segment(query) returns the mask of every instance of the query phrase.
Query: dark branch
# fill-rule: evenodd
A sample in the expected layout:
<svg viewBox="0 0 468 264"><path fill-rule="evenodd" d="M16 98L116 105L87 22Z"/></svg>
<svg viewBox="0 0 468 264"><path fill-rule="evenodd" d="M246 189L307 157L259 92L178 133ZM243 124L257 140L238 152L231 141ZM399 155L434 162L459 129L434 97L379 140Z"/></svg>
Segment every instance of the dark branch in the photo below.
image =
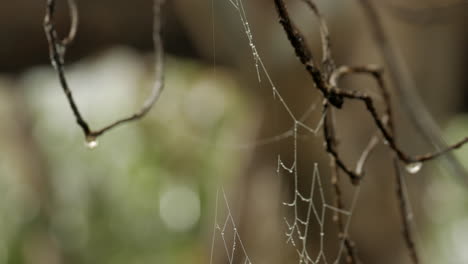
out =
<svg viewBox="0 0 468 264"><path fill-rule="evenodd" d="M328 109L330 104L340 109L345 99L356 100L364 103L375 124L394 154L394 162L397 180L397 198L400 204L400 209L405 240L413 262L418 264L418 259L408 220L406 216L407 208L406 200L403 194L401 178L398 159L406 163L423 162L436 158L447 152L460 147L468 142L468 137L457 143L435 152L412 157L401 150L396 143L393 114L390 95L382 77L382 71L379 67L371 66L350 67L344 66L336 69L332 59L330 47L331 47L328 29L322 16L313 0L303 0L319 19L323 50L323 69L318 68L313 61L312 53L306 44L303 36L291 20L283 0L274 0L279 17L279 21L283 28L298 58L312 78L315 86L324 96L323 110L326 115L324 125L324 135L326 150L332 158L332 183L334 187L337 208L342 209L341 190L338 184L338 168L348 175L353 184L358 184L363 174L363 169L368 157L379 141L377 136L373 137L357 162L356 171L349 169L342 160L337 150L337 142L333 119L332 109ZM370 0L361 0L369 20L374 23L373 28L374 37L381 46L382 52L390 67L391 76L396 80L402 95L409 93L408 78L401 68L396 67L401 64L397 59L393 50L389 44L380 21L372 5ZM338 82L341 77L348 74L368 74L376 80L380 92L384 100L385 113L381 119L374 104L373 98L362 92L342 90L338 88ZM347 249L349 262L353 263L357 261L352 244L347 237L343 237ZM419 128L427 128L431 122L418 121ZM339 231L343 234L341 220L337 219ZM405 103L407 107L409 98L419 99L411 95ZM414 118L415 111L411 112ZM423 129L423 134L427 132Z"/></svg>
<svg viewBox="0 0 468 264"><path fill-rule="evenodd" d="M337 166L347 174L350 178L351 182L356 186L359 182L361 177L346 166L341 158L335 148L335 139L331 130L331 124L330 124L332 121L329 115L326 115L326 117L324 123L323 129L325 141L326 151L332 156L335 161ZM324 105L324 112L329 107L327 101Z"/></svg>
<svg viewBox="0 0 468 264"><path fill-rule="evenodd" d="M83 119L75 102L67 81L65 76L64 65L64 55L66 48L74 39L78 23L72 23L72 27L68 36L64 39L60 40L54 24L54 18L56 6L56 0L47 0L46 14L44 20L44 28L49 45L50 60L58 75L60 83L75 117L76 121L81 128L86 136L88 136L90 132L89 124ZM70 10L76 10L76 6L73 0L69 0L69 4ZM76 14L78 13L74 11L69 13L73 18L70 20L74 21L78 21Z"/></svg>
<svg viewBox="0 0 468 264"><path fill-rule="evenodd" d="M402 223L403 231L403 236L412 261L415 264L419 264L419 259L417 253L416 248L411 232L410 224L408 218L408 206L407 201L404 194L403 187L401 169L397 159L395 158L393 162L395 172L396 182L397 189L396 189L398 201L399 203L400 215Z"/></svg>
<svg viewBox="0 0 468 264"><path fill-rule="evenodd" d="M328 103L340 109L345 99L359 100L364 102L375 123L390 147L396 154L400 160L406 163L422 162L434 159L447 152L460 147L468 142L468 138L446 148L435 152L412 157L403 152L397 145L395 139L378 114L371 97L363 93L356 91L348 91L340 90L337 86L337 79L342 75L348 73L364 73L371 74L377 81L386 105L386 116L391 117L391 107L390 96L384 84L381 74L381 70L369 66L363 67L343 67L330 76L329 82L325 82L324 78L327 74L322 72L313 62L313 56L306 44L303 36L291 20L288 12L283 0L274 0L277 12L279 16L279 21L283 28L297 56L311 76L315 85L322 93L326 100L324 107L328 107ZM336 160L338 167L348 174L352 182L356 183L360 176L348 168L340 158L337 152L332 145L330 136L328 132L327 122L325 122L324 131L327 150ZM318 17L320 21L323 21L320 14L317 10L316 6L312 0L304 0ZM327 41L323 44L325 48L324 55L329 54L329 37L322 37L322 41ZM387 45L384 33L377 34L377 39ZM328 30L322 28L322 36L328 36ZM393 123L392 118L389 118L390 127L393 127Z"/></svg>
<svg viewBox="0 0 468 264"><path fill-rule="evenodd" d="M163 71L164 71L164 58L163 46L161 38L161 8L166 0L154 0L154 8L153 40L155 52L155 79L151 93L139 111L127 117L118 120L100 129L92 130L89 125L82 116L75 101L68 83L64 69L66 48L73 42L76 35L78 26L78 12L76 4L74 0L68 0L68 5L70 10L71 22L71 26L68 35L63 39L59 38L54 22L54 18L56 6L56 0L47 0L46 13L44 20L44 28L49 45L50 60L58 75L61 86L67 98L69 104L75 117L77 123L82 129L87 140L93 140L104 133L121 124L132 121L138 120L147 114L158 99L163 89L164 85Z"/></svg>
<svg viewBox="0 0 468 264"><path fill-rule="evenodd" d="M351 239L346 231L343 218L341 213L335 211L333 219L336 223L338 228L338 238L343 241L346 251L347 256L346 261L347 263L354 264L360 263L359 259L357 255L356 248L354 243ZM331 182L335 196L335 207L341 210L345 210L343 201L342 196L342 191L340 185L339 179L340 177L337 159L331 154L330 164L331 170ZM336 135L334 117L334 109L328 109L327 114L327 128L329 132L327 137L331 140L326 144L330 144L334 148L336 148L338 144L338 140Z"/></svg>
<svg viewBox="0 0 468 264"><path fill-rule="evenodd" d="M445 149L449 150L454 148L447 145L441 134L439 127L433 119L420 99L414 88L415 87L413 79L409 76L407 68L398 50L391 42L384 28L383 24L373 0L358 0L357 2L361 5L364 15L367 19L375 42L380 51L382 56L388 67L389 74L395 86L394 86L404 110L422 137L428 142L437 150ZM458 160L454 157L452 153L446 153L443 160L448 168L456 175L463 177L465 184L468 184L465 170Z"/></svg>
<svg viewBox="0 0 468 264"><path fill-rule="evenodd" d="M285 31L288 38L295 51L296 55L300 61L305 67L307 71L311 76L313 80L315 85L322 93L326 98L328 94L328 88L326 83L321 72L317 67L314 62L311 51L305 42L305 39L303 35L294 24L291 20L288 12L283 0L274 0L275 4L279 17L279 21ZM332 100L331 103L337 107L341 107L342 102L336 102Z"/></svg>

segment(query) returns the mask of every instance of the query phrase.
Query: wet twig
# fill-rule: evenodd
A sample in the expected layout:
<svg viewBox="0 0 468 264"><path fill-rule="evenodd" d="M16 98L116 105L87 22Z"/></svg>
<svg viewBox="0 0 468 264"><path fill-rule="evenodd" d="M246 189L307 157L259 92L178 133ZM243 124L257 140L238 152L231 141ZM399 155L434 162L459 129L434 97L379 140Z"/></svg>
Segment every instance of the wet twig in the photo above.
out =
<svg viewBox="0 0 468 264"><path fill-rule="evenodd" d="M337 208L343 209L342 193L338 182L339 174L338 168L348 176L353 184L358 185L364 173L365 164L370 154L380 140L375 135L366 147L357 163L355 170L350 169L341 158L337 146L337 140L333 120L333 107L340 109L346 100L355 100L360 101L365 105L384 141L393 152L397 190L397 197L401 214L404 238L413 263L420 263L411 233L410 226L407 216L407 202L404 196L399 161L409 165L425 162L436 158L452 150L459 148L468 142L468 137L454 144L430 153L414 156L407 155L397 144L396 139L392 106L389 92L386 87L382 76L383 72L381 68L373 65L363 66L343 66L336 68L332 58L329 32L324 19L313 0L303 0L312 10L319 20L323 53L323 58L321 68L315 63L312 53L306 43L303 35L292 21L283 0L274 0L280 22L298 58L311 77L315 86L324 96L323 110L326 115L323 129L326 149L332 159L332 183L335 194L335 204ZM397 67L400 63L396 57L391 57L395 54L387 39L380 21L370 0L360 0L370 21L374 23L373 28L374 37L380 45L384 56L390 68L390 75L397 80L397 85L402 95L408 94L410 79L402 69ZM340 90L339 81L344 75L366 74L375 79L384 102L384 114L380 117L372 97L362 92L353 90ZM431 128L431 120L424 111L424 107L419 111L411 111L413 120L418 112L422 112L422 116L426 116L425 120L418 120L417 124L419 129L426 133L425 129ZM347 261L352 264L357 262L353 244L347 237L343 237L348 256ZM408 96L403 104L409 106L409 100L416 99L416 109L421 105L416 96ZM340 233L344 234L341 217L336 216L336 220ZM436 145L436 136L430 134L430 130L426 135L430 142Z"/></svg>
<svg viewBox="0 0 468 264"><path fill-rule="evenodd" d="M418 95L416 91L414 82L410 75L405 63L400 53L395 45L392 45L390 38L385 30L382 20L375 5L376 1L372 0L357 0L362 8L364 16L367 20L369 25L371 34L388 68L389 75L393 82L395 90L399 98L399 102L405 112L414 125L423 139L434 147L440 154L436 155L444 154L442 160L446 166L453 174L459 176L468 186L468 179L466 171L452 153L447 153L447 151L457 147L457 143L453 146L448 146L443 138L439 127L431 116ZM459 143L465 144L467 140L466 138ZM427 160L432 158L428 155Z"/></svg>
<svg viewBox="0 0 468 264"><path fill-rule="evenodd" d="M65 53L70 44L74 41L78 27L78 10L75 0L68 0L67 3L70 10L71 24L68 35L61 40L56 29L54 21L56 8L56 0L47 0L46 13L44 20L44 28L49 45L50 60L56 71L59 78L60 84L67 98L69 104L75 117L77 123L81 128L87 141L95 140L99 136L119 125L128 122L138 120L147 114L160 96L164 86L164 54L161 36L161 8L166 0L154 0L154 4L153 43L155 51L155 70L154 68L155 79L151 93L138 111L127 117L119 119L100 129L92 130L89 124L83 117L74 98L65 74Z"/></svg>
<svg viewBox="0 0 468 264"><path fill-rule="evenodd" d="M325 108L331 105L339 109L347 99L360 101L366 106L367 110L373 119L376 126L381 133L388 146L395 152L399 160L407 164L432 160L451 150L459 148L468 142L468 137L455 144L449 146L444 149L433 152L415 156L411 156L407 154L397 145L394 137L389 131L387 126L383 120L379 115L372 97L362 92L358 91L341 90L336 84L337 75L342 75L346 73L365 73L370 74L376 79L385 101L387 116L389 111L391 111L391 104L389 94L386 90L384 83L381 77L381 71L370 66L338 68L339 73L332 73L330 76L316 65L311 52L309 48L306 44L303 35L293 23L283 0L274 0L275 5L279 16L279 21L287 35L289 40L295 51L296 55L304 66L307 71L311 76L315 86L323 95L326 101L323 108ZM340 157L337 151L328 143L332 142L325 131L326 150L335 157L338 167L344 171L350 178L353 183L357 184L361 175L348 168ZM324 44L323 47L330 47L330 44ZM326 124L323 129L327 130ZM328 37L323 39L329 41ZM323 54L329 54L328 51Z"/></svg>

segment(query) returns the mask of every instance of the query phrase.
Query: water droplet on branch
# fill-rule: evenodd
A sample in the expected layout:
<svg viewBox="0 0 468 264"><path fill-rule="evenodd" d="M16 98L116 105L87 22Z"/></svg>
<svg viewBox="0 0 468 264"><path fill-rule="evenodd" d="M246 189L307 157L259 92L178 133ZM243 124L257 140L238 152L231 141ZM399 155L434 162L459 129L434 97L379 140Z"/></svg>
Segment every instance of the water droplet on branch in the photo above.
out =
<svg viewBox="0 0 468 264"><path fill-rule="evenodd" d="M416 174L417 173L421 170L423 163L421 162L412 162L414 163L410 163L406 165L406 169L408 173L412 174Z"/></svg>
<svg viewBox="0 0 468 264"><path fill-rule="evenodd" d="M98 146L98 142L96 137L94 136L87 136L86 139L85 144L87 148L92 149L96 148Z"/></svg>

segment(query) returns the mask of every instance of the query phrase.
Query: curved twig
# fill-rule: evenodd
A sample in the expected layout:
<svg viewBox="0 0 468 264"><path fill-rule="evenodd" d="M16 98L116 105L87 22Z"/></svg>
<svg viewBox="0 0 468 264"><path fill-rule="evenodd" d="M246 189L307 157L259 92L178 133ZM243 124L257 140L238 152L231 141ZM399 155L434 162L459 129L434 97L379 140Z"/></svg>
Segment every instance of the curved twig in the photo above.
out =
<svg viewBox="0 0 468 264"><path fill-rule="evenodd" d="M391 42L384 29L383 23L378 13L373 0L359 0L357 1L361 6L371 30L372 36L384 59L388 68L390 76L395 84L395 89L399 96L403 108L423 139L429 143L437 150L442 153L448 152L440 149L454 149L446 143L443 137L439 127L433 119L414 88L415 87L413 79L409 76L407 68L398 50ZM468 185L468 179L466 171L452 153L446 153L443 160L447 168L464 180L464 183Z"/></svg>
<svg viewBox="0 0 468 264"><path fill-rule="evenodd" d="M153 13L154 11L153 34L153 41L155 52L155 79L151 93L144 103L140 110L129 116L118 120L100 129L92 130L87 122L82 116L76 103L73 96L67 80L64 68L64 59L67 46L71 44L75 38L78 26L78 9L74 0L68 0L68 5L70 10L71 24L68 35L63 39L59 38L54 22L54 18L56 6L56 0L47 0L46 13L44 19L44 28L49 45L50 60L58 75L61 86L67 98L69 104L75 117L77 123L82 129L87 140L94 140L99 136L119 125L128 122L138 120L147 114L158 99L164 87L164 58L163 45L161 37L161 8L166 0L154 0Z"/></svg>
<svg viewBox="0 0 468 264"><path fill-rule="evenodd" d="M79 14L77 5L75 1L76 0L67 0L68 5L70 14L71 23L69 31L67 37L61 40L61 44L67 46L73 42L76 36L79 24Z"/></svg>
<svg viewBox="0 0 468 264"><path fill-rule="evenodd" d="M313 0L302 0L313 12L317 18L319 22L320 26L320 32L322 47L322 63L327 75L331 73L336 67L332 56L331 47L331 42L329 30L326 22L323 15L316 4Z"/></svg>

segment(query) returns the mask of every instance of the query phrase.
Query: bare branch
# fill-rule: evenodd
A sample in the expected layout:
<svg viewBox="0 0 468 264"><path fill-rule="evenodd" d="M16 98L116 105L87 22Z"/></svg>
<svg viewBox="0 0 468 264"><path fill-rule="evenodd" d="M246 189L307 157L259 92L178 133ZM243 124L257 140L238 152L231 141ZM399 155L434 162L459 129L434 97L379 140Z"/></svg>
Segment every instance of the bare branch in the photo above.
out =
<svg viewBox="0 0 468 264"><path fill-rule="evenodd" d="M357 1L361 6L370 27L372 35L377 47L379 48L388 68L390 76L395 85L395 89L399 96L403 108L412 122L416 127L420 135L437 150L444 153L443 149L449 150L455 148L449 146L443 138L439 127L433 119L416 92L414 88L415 87L413 79L409 76L407 67L398 51L391 42L386 33L382 22L379 16L376 8L372 0L359 0ZM467 174L465 170L458 160L454 157L452 153L445 153L443 160L452 173L461 177L464 181L468 186L468 181Z"/></svg>
<svg viewBox="0 0 468 264"><path fill-rule="evenodd" d="M335 148L335 144L334 142L335 140L332 133L330 124L332 121L329 115L326 115L326 116L323 127L323 128L326 150L334 159L336 163L336 165L348 175L352 183L352 184L356 185L360 182L361 176L356 173L346 166L339 154ZM324 112L329 107L327 102L325 102L324 107Z"/></svg>
<svg viewBox="0 0 468 264"><path fill-rule="evenodd" d="M145 116L159 98L164 86L164 57L163 46L161 36L161 8L166 0L154 0L154 7L153 41L155 52L155 79L151 93L144 103L140 110L129 116L118 120L98 130L92 130L81 114L73 96L67 80L64 68L65 60L65 53L68 45L72 43L76 36L78 25L78 9L74 0L68 0L68 5L70 10L71 22L71 26L68 35L63 40L59 39L57 31L55 27L54 20L56 5L56 0L47 0L46 13L44 20L44 28L49 45L50 60L58 75L60 83L75 117L77 123L82 129L87 140L94 140L99 136L119 125L128 122L138 120Z"/></svg>
<svg viewBox="0 0 468 264"><path fill-rule="evenodd" d="M319 21L320 27L320 31L322 47L322 63L327 75L331 73L335 69L335 65L334 61L332 57L330 36L328 27L325 20L316 3L312 0L301 0L306 3L313 12Z"/></svg>
<svg viewBox="0 0 468 264"><path fill-rule="evenodd" d="M56 6L56 0L47 0L46 14L44 20L44 29L48 40L49 46L50 59L52 64L56 70L63 90L65 94L78 124L82 129L85 135L88 136L90 132L89 124L83 119L75 102L67 81L65 76L64 65L64 54L66 49L66 45L70 43L73 39L75 35L70 33L75 32L77 30L70 29L68 37L63 40L60 40L54 24L54 18ZM70 9L74 9L71 7L76 5L70 5ZM72 16L75 12L71 12ZM72 0L67 3L72 3Z"/></svg>
<svg viewBox="0 0 468 264"><path fill-rule="evenodd" d="M378 144L380 139L378 136L379 135L374 135L370 140L365 148L356 164L356 168L355 170L356 174L361 175L363 174L363 169L370 155L375 148Z"/></svg>
<svg viewBox="0 0 468 264"><path fill-rule="evenodd" d="M61 41L62 45L67 46L73 42L76 36L77 30L78 30L79 20L79 14L77 6L75 0L67 0L68 5L70 14L71 23L69 32L66 38L65 38Z"/></svg>
<svg viewBox="0 0 468 264"><path fill-rule="evenodd" d="M282 26L291 44L295 51L296 55L304 66L312 78L316 87L321 91L324 96L328 95L328 88L326 83L319 68L315 65L312 54L309 48L305 42L305 39L303 35L294 24L291 20L287 9L285 4L283 0L274 0L275 5L279 16L279 21ZM337 107L341 107L342 103L334 100L330 100L330 102Z"/></svg>
<svg viewBox="0 0 468 264"><path fill-rule="evenodd" d="M389 127L393 127L393 119L392 104L389 91L384 82L383 77L383 70L380 66L374 65L366 65L364 66L341 66L334 71L330 77L329 81L332 87L338 87L338 82L343 76L350 74L367 74L374 78L377 83L379 91L381 95L384 100L385 114L388 118L387 122Z"/></svg>
<svg viewBox="0 0 468 264"><path fill-rule="evenodd" d="M307 71L311 76L315 86L324 95L323 111L325 118L323 130L326 149L332 159L332 185L334 186L336 207L342 210L341 190L338 183L339 172L338 168L347 174L352 184L358 185L362 178L364 166L370 154L377 144L379 140L378 136L373 136L357 163L355 172L346 166L337 150L337 141L333 119L333 109L329 109L331 104L340 110L346 99L357 100L364 103L376 126L393 152L397 189L397 198L399 202L405 241L413 263L418 263L418 259L408 220L406 217L407 205L402 189L403 189L398 159L405 163L424 162L436 158L445 153L460 147L468 142L468 137L457 143L438 151L417 156L410 156L397 147L390 93L385 85L380 67L370 65L357 67L343 66L336 69L333 63L330 48L330 39L327 26L322 16L313 0L303 0L312 10L319 19L324 60L323 65L325 69L318 68L313 61L312 53L305 43L303 36L291 20L283 0L274 0L279 17L279 21L283 28L297 56ZM397 67L402 65L398 60L383 31L381 23L372 5L370 0L361 0L367 15L373 24L373 31L375 39L381 46L382 52L390 68L390 73L397 83L401 95L410 95L403 104L409 107L409 99L418 102L419 98L411 93L411 84L403 68ZM362 92L353 90L349 91L339 89L338 82L342 77L349 74L368 74L376 80L380 92L384 100L385 113L381 119L376 109L373 98ZM349 262L356 263L357 259L355 255L353 245L347 237L343 237L347 249ZM419 122L419 115L416 119L420 132L425 133L431 129L431 119L426 116L426 120ZM418 103L415 107L420 111L409 111L414 119L417 113L425 115L423 105ZM336 219L341 234L342 232L342 219ZM436 142L433 135L425 134L432 143Z"/></svg>
<svg viewBox="0 0 468 264"><path fill-rule="evenodd" d="M153 9L154 14L153 31L153 43L155 51L155 66L154 70L155 78L151 94L146 100L140 110L132 115L125 118L120 119L109 125L99 130L94 131L91 134L96 137L121 124L128 122L133 121L140 119L150 111L152 107L159 98L164 87L164 56L163 45L161 37L161 7L165 0L155 0Z"/></svg>
<svg viewBox="0 0 468 264"><path fill-rule="evenodd" d="M393 159L393 163L395 171L396 182L397 190L396 190L399 203L400 214L402 223L403 230L403 234L406 244L408 250L412 261L414 264L418 264L419 260L414 241L412 236L411 231L410 225L408 217L408 206L407 201L404 195L403 187L401 170L400 165L397 159Z"/></svg>
<svg viewBox="0 0 468 264"><path fill-rule="evenodd" d="M346 259L347 263L354 264L360 263L356 250L354 243L349 236L348 232L345 231L344 221L341 213L335 211L333 219L336 223L338 228L338 238L343 241L346 251L347 257ZM338 163L335 157L332 154L330 160L331 178L331 182L335 196L335 207L339 210L344 210L344 205L342 197L342 192L339 180L340 176L339 172ZM328 109L327 116L329 119L328 127L329 131L328 135L331 141L327 143L336 148L338 144L338 140L336 134L335 128L334 109Z"/></svg>
<svg viewBox="0 0 468 264"><path fill-rule="evenodd" d="M361 100L365 104L368 111L371 115L376 125L382 133L384 137L388 144L391 148L397 155L399 159L407 164L417 162L423 162L431 160L436 158L447 152L461 147L468 142L468 137L466 137L457 143L449 146L445 149L438 151L415 156L410 156L401 150L396 144L396 142L390 131L386 127L386 126L379 116L373 102L372 98L365 94L357 91L350 91L338 90L334 87L333 92L340 96L343 96L344 98Z"/></svg>

